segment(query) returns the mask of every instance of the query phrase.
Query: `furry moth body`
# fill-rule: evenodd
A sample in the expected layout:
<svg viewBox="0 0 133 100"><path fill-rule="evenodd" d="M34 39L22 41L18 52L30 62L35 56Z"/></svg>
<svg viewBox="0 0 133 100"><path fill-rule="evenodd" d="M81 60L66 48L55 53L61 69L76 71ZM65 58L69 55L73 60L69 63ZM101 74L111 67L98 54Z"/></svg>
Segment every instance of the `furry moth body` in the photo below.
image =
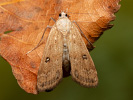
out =
<svg viewBox="0 0 133 100"><path fill-rule="evenodd" d="M53 26L49 34L47 42L45 46L43 55L38 72L37 79L37 90L40 91L45 91L53 89L61 80L63 77L63 73L68 72L66 73L70 73L73 79L81 85L87 87L96 86L98 83L97 70L96 72L95 66L89 53L84 42L80 33L74 23L71 22L68 18L66 13L62 12L59 17L59 18ZM71 64L71 68L70 66Z"/></svg>

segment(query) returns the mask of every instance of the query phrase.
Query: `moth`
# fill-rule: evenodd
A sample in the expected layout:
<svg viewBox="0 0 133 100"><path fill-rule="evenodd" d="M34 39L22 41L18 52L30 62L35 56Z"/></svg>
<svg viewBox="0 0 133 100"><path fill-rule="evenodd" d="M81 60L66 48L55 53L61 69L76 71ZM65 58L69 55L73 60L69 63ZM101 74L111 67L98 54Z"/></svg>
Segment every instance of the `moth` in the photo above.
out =
<svg viewBox="0 0 133 100"><path fill-rule="evenodd" d="M38 71L37 80L37 89L39 92L43 91L47 91L52 89L56 87L59 82L61 81L64 76L69 76L67 75L71 74L73 80L77 82L81 85L86 87L90 87L95 86L98 84L98 80L97 73L95 66L87 48L82 38L81 34L78 29L74 23L70 21L66 13L65 12L61 12L58 19L52 27L49 34L43 53L43 56L41 60L40 66Z"/></svg>

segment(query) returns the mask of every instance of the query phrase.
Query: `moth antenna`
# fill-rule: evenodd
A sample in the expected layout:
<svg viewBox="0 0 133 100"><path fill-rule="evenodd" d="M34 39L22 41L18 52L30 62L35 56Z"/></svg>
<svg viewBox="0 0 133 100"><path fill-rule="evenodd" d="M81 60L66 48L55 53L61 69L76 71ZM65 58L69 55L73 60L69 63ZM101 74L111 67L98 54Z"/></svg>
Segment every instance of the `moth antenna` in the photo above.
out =
<svg viewBox="0 0 133 100"><path fill-rule="evenodd" d="M78 13L68 12L66 13L75 14L89 14L96 15L98 14L90 13Z"/></svg>
<svg viewBox="0 0 133 100"><path fill-rule="evenodd" d="M76 20L76 22L83 23L93 23L93 21L89 22L91 21L84 21Z"/></svg>
<svg viewBox="0 0 133 100"><path fill-rule="evenodd" d="M66 8L66 13L68 13L68 8Z"/></svg>
<svg viewBox="0 0 133 100"><path fill-rule="evenodd" d="M79 29L81 34L82 34L91 46L92 50L94 48L93 44L90 42L81 29L76 21L73 21L73 23L75 23Z"/></svg>
<svg viewBox="0 0 133 100"><path fill-rule="evenodd" d="M57 15L55 14L46 14L48 15L44 15L42 16L53 15Z"/></svg>

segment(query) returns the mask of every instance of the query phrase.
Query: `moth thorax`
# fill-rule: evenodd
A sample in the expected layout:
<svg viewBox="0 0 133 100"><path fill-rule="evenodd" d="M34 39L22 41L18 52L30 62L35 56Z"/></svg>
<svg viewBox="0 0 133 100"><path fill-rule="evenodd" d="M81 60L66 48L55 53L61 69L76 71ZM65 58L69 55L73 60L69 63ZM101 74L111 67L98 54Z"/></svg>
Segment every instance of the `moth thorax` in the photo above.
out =
<svg viewBox="0 0 133 100"><path fill-rule="evenodd" d="M71 22L67 17L65 18L60 18L56 23L57 29L62 32L69 32L71 27Z"/></svg>

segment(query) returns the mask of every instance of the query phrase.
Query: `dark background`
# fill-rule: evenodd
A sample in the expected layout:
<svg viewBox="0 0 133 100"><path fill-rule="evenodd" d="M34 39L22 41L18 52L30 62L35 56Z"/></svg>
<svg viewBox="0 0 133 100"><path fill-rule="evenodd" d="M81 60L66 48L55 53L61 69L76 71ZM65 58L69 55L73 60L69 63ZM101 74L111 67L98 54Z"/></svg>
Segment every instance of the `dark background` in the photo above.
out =
<svg viewBox="0 0 133 100"><path fill-rule="evenodd" d="M112 22L115 26L111 29L105 32L104 33L98 41L94 44L96 47L91 53L91 55L95 63L98 73L99 81L99 85L95 88L84 88L79 85L73 81L72 82L71 77L65 78L63 80L57 87L54 91L48 93L44 92L41 93L37 95L29 94L20 88L15 79L12 73L11 67L10 66L4 59L0 57L0 100L29 100L27 99L34 100L99 100L133 100L133 0L124 0L121 2L121 6L122 5L120 10L116 15L116 21Z"/></svg>

